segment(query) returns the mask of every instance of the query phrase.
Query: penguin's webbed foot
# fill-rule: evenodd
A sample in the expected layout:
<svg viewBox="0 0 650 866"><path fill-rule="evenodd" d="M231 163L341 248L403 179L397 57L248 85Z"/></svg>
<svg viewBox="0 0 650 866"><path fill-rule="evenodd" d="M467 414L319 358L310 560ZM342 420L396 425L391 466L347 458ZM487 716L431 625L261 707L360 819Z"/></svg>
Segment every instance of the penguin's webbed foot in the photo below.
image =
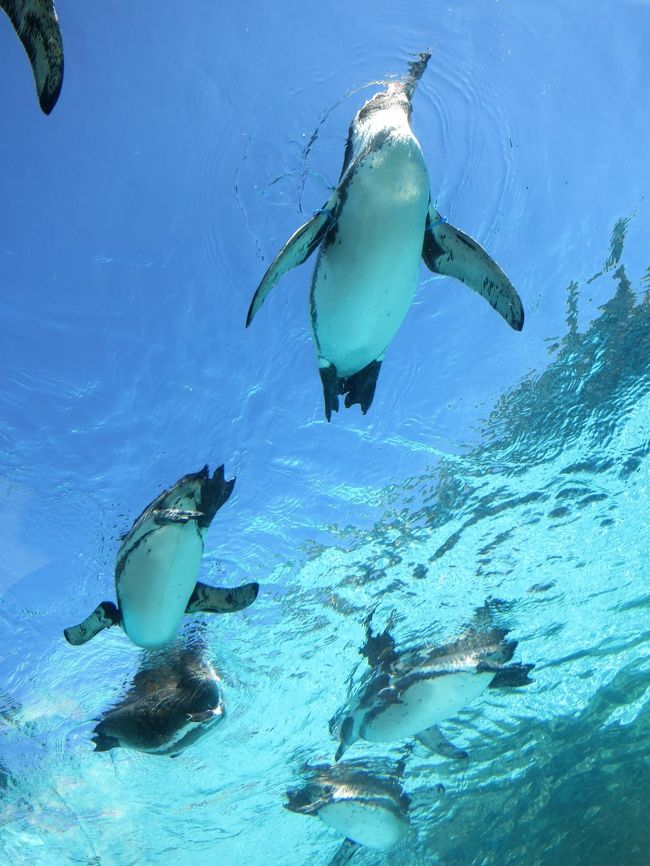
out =
<svg viewBox="0 0 650 866"><path fill-rule="evenodd" d="M356 373L342 380L342 388L341 393L346 393L345 402L346 409L355 404L360 404L362 413L366 414L373 402L377 380L381 366L381 361L375 360Z"/></svg>
<svg viewBox="0 0 650 866"><path fill-rule="evenodd" d="M199 509L202 513L198 520L199 527L204 528L210 525L217 512L229 499L235 484L235 478L225 481L224 466L220 465L214 472L211 478L209 476L202 482Z"/></svg>
<svg viewBox="0 0 650 866"><path fill-rule="evenodd" d="M319 367L323 388L326 418L330 422L332 411L339 411L338 395L345 395L345 407L349 408L355 404L360 404L362 414L366 414L373 402L377 380L381 366L381 360L375 360L359 371L347 377L340 377L334 365L328 364Z"/></svg>
<svg viewBox="0 0 650 866"><path fill-rule="evenodd" d="M320 366L319 370L322 381L326 420L330 422L332 411L338 412L339 408L339 402L338 397L339 393L343 393L340 388L341 381L333 364L328 364L325 366Z"/></svg>

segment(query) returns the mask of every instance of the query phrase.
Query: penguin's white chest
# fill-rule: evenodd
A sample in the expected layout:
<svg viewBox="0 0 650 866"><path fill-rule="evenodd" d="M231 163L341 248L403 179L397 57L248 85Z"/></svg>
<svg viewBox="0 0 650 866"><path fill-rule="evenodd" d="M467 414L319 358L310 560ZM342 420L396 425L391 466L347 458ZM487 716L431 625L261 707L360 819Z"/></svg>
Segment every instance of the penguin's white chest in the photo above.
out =
<svg viewBox="0 0 650 866"><path fill-rule="evenodd" d="M479 696L488 686L495 673L477 673L459 672L420 680L415 682L400 695L400 702L390 704L381 712L368 719L362 727L362 736L367 740L374 742L385 742L414 736L432 726L455 715Z"/></svg>
<svg viewBox="0 0 650 866"><path fill-rule="evenodd" d="M392 137L351 167L350 179L342 188L343 203L330 241L323 244L314 273L311 296L312 327L321 359L334 364L340 377L351 375L382 355L397 331L411 304L417 283L429 197L428 175L419 145L411 134Z"/></svg>
<svg viewBox="0 0 650 866"><path fill-rule="evenodd" d="M142 536L127 555L119 581L118 593L122 615L122 623L124 630L136 645L148 648L159 647L173 640L189 599L197 582L203 550L203 538L194 520L185 524L175 524L158 527Z"/></svg>
<svg viewBox="0 0 650 866"><path fill-rule="evenodd" d="M346 799L332 802L321 809L318 814L325 823L359 844L375 849L386 850L393 846L404 834L408 828L407 822L388 809L383 809L372 803L361 800Z"/></svg>

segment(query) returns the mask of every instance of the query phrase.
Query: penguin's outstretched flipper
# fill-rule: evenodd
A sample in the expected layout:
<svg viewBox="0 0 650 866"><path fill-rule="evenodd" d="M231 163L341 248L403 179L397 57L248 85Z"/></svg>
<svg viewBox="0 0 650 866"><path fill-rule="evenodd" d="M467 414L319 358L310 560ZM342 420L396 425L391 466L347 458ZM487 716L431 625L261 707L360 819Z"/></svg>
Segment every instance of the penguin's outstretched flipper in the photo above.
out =
<svg viewBox="0 0 650 866"><path fill-rule="evenodd" d="M64 636L68 643L77 646L84 644L90 640L101 631L116 625L120 625L120 615L117 607L113 602L105 601L98 605L96 609L81 623L64 629Z"/></svg>
<svg viewBox="0 0 650 866"><path fill-rule="evenodd" d="M62 39L57 16L52 0L0 0L0 6L8 15L25 50L31 63L40 105L44 114L50 114L58 99L62 87L64 62Z"/></svg>
<svg viewBox="0 0 650 866"><path fill-rule="evenodd" d="M255 582L246 584L233 588L225 588L213 587L198 581L188 602L185 613L189 614L202 612L211 613L226 613L238 611L246 608L254 602L259 592L259 584Z"/></svg>
<svg viewBox="0 0 650 866"><path fill-rule="evenodd" d="M501 688L516 688L525 686L531 684L533 681L529 676L530 671L536 666L533 664L527 664L515 663L504 667L497 671L495 676L489 685L490 689Z"/></svg>
<svg viewBox="0 0 650 866"><path fill-rule="evenodd" d="M324 207L316 212L311 219L297 230L284 245L269 267L255 293L248 312L246 323L248 327L269 293L281 277L290 270L306 261L319 245L336 220L339 192L335 191Z"/></svg>
<svg viewBox="0 0 650 866"><path fill-rule="evenodd" d="M334 854L331 860L329 861L328 866L347 866L351 861L353 856L360 847L357 843L347 837Z"/></svg>
<svg viewBox="0 0 650 866"><path fill-rule="evenodd" d="M430 727L416 736L417 740L430 751L452 759L468 759L468 753L464 750L454 745L442 732L436 725Z"/></svg>
<svg viewBox="0 0 650 866"><path fill-rule="evenodd" d="M433 205L430 203L426 221L422 257L428 268L434 273L450 276L462 282L482 296L506 321L513 329L521 331L524 323L524 312L521 300L513 285L503 271L482 247L472 238L443 220Z"/></svg>

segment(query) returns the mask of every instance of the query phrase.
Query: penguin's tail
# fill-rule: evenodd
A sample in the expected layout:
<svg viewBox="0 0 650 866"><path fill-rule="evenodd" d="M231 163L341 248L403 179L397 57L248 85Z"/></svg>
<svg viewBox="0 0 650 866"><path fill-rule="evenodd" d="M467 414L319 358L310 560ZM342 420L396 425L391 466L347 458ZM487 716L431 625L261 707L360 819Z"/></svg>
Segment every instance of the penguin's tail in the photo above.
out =
<svg viewBox="0 0 650 866"><path fill-rule="evenodd" d="M431 52L428 48L426 51L419 53L417 59L409 63L408 68L408 74L404 84L404 88L409 99L411 99L414 93L418 83L425 71L429 60L431 56Z"/></svg>

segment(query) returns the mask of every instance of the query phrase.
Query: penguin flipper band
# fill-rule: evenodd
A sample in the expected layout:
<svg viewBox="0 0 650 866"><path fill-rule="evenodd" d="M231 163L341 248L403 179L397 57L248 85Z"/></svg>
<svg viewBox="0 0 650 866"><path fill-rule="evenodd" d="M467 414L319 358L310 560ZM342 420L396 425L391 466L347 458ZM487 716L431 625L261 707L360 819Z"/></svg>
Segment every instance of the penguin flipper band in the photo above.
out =
<svg viewBox="0 0 650 866"><path fill-rule="evenodd" d="M204 517L203 512L194 510L188 510L173 508L157 509L153 511L154 519L155 524L160 526L178 523L185 524L192 520L199 520Z"/></svg>

